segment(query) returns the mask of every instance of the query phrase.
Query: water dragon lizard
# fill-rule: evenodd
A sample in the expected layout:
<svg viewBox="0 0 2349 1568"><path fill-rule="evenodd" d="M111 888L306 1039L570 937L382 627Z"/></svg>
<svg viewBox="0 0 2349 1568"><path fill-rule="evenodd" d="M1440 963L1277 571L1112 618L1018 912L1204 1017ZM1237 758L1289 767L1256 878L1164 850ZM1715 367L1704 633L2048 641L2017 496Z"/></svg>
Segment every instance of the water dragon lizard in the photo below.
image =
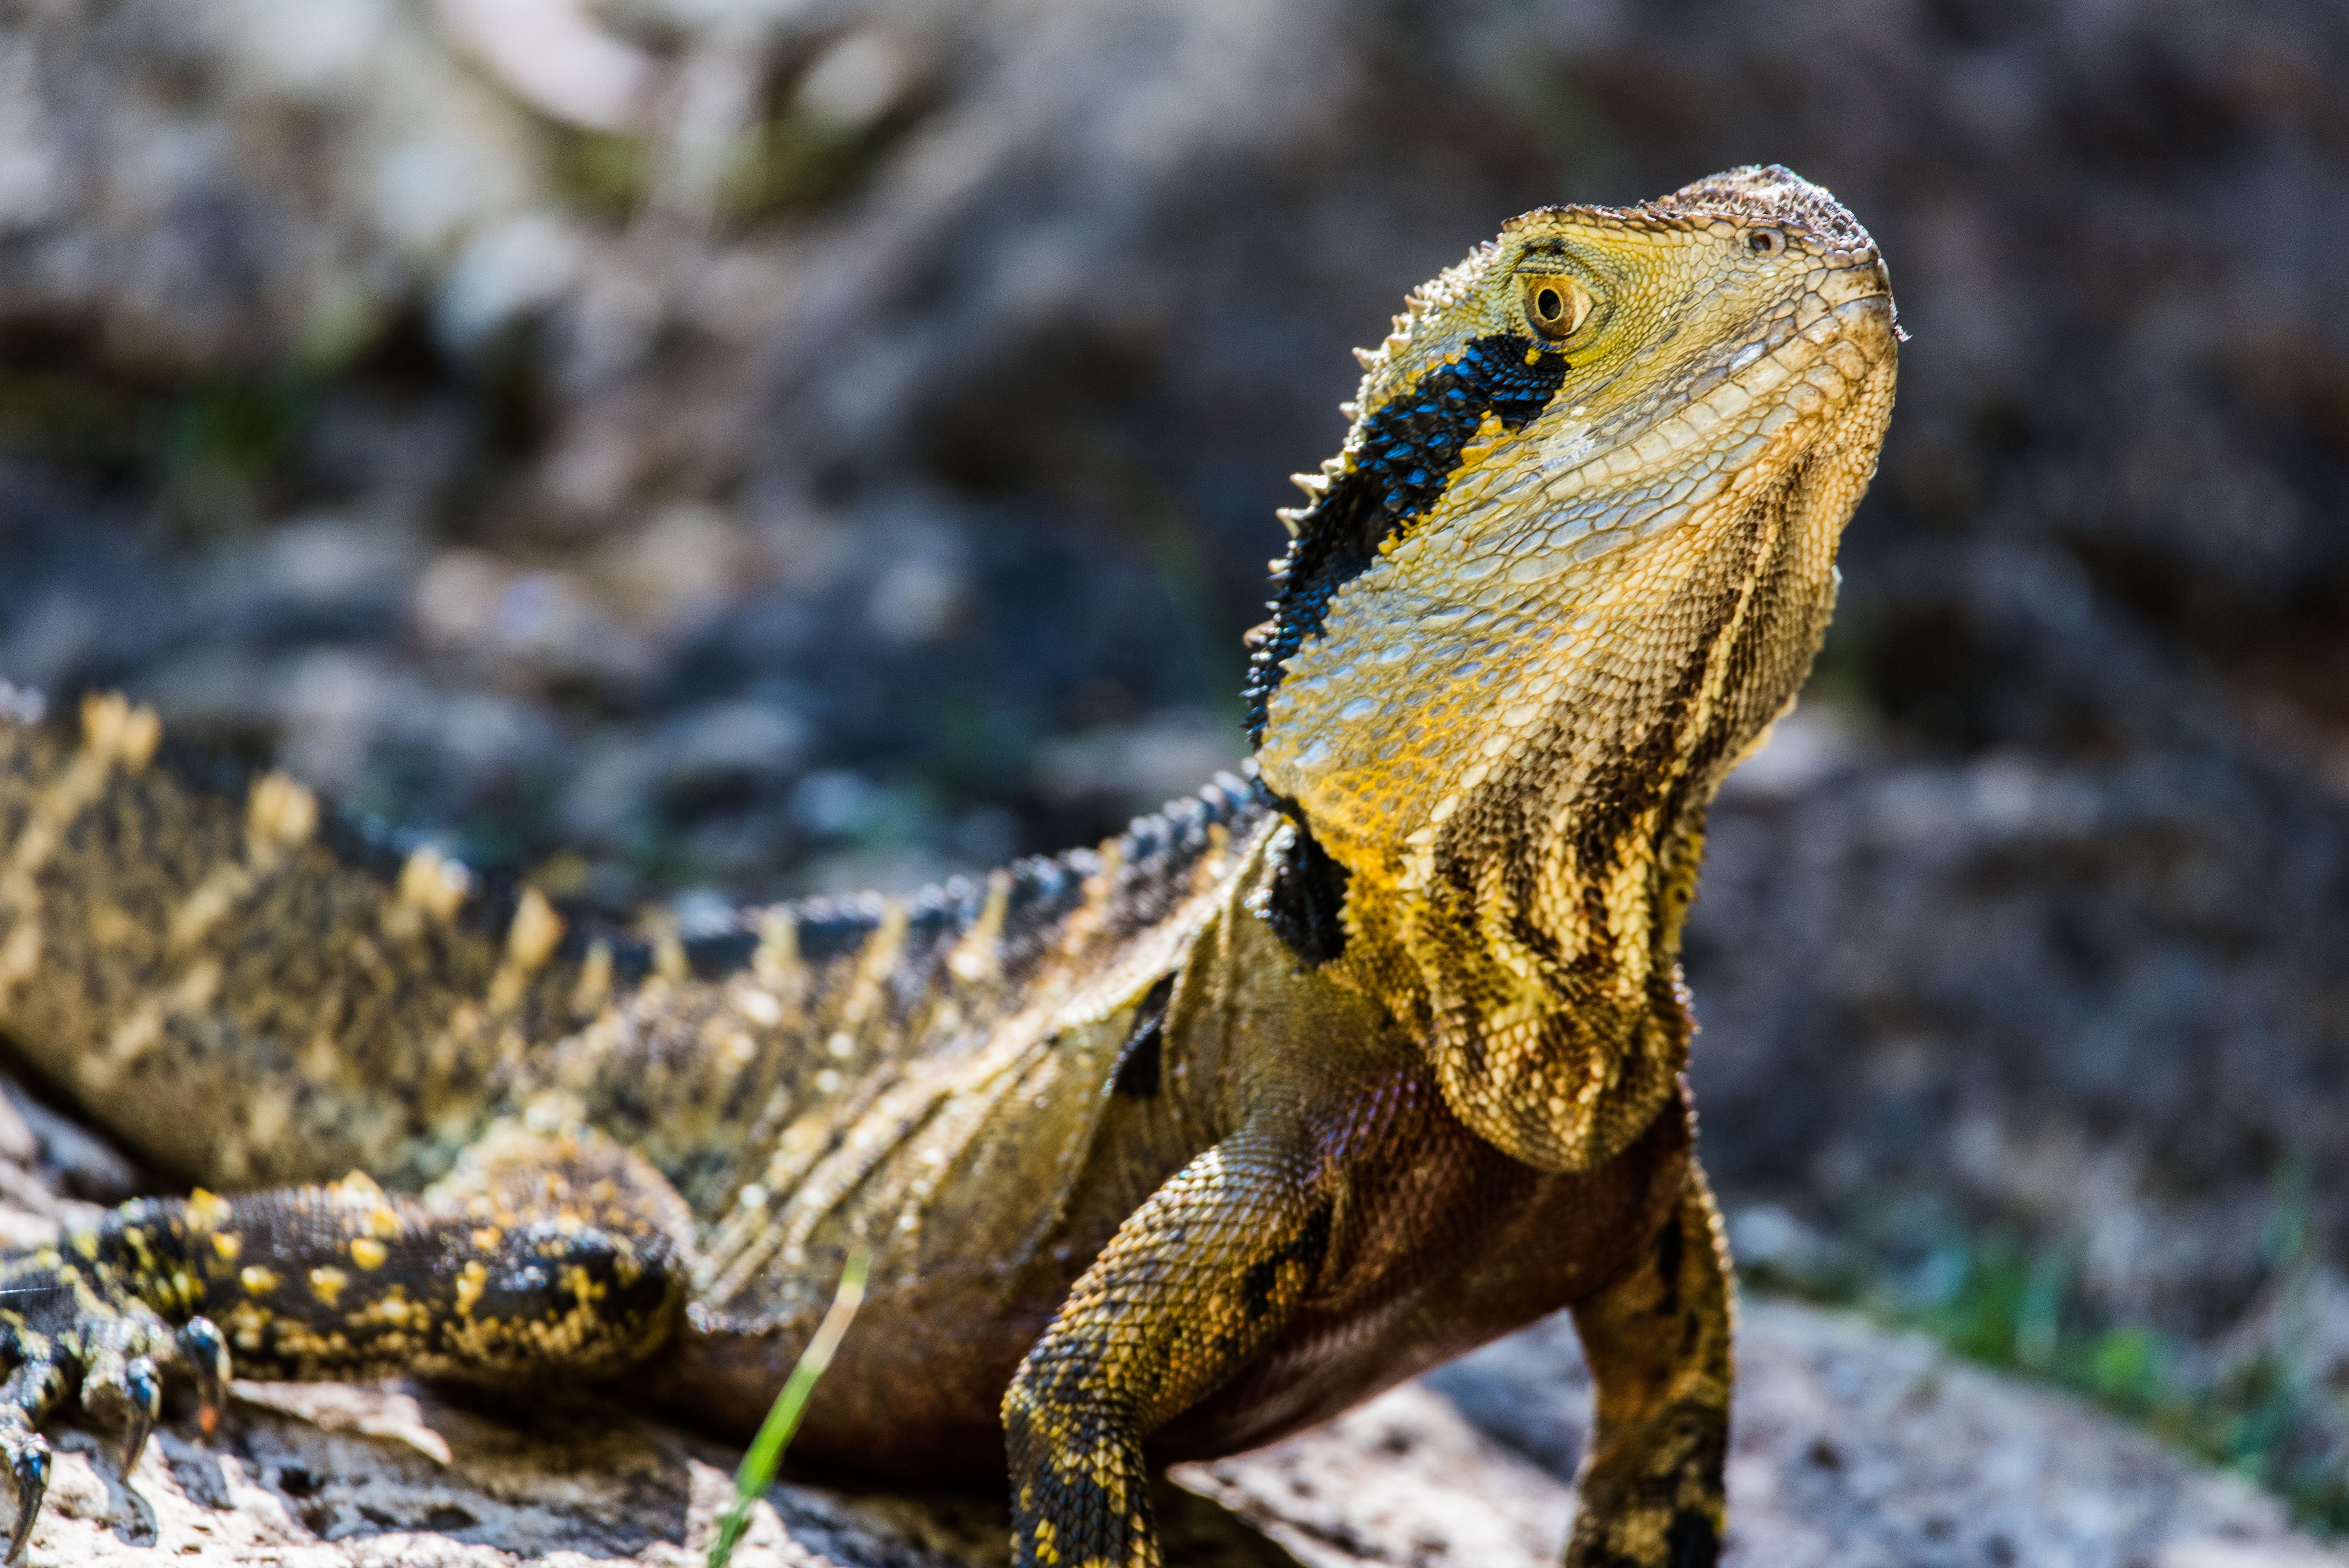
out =
<svg viewBox="0 0 2349 1568"><path fill-rule="evenodd" d="M1794 699L1831 614L1838 538L1873 471L1893 397L1898 327L1877 247L1827 192L1774 165L1731 170L1638 207L1535 210L1414 294L1365 366L1344 449L1304 484L1246 691L1255 763L1104 844L908 896L761 907L695 943L602 937L532 890L367 841L282 772L237 779L164 742L155 715L114 695L86 697L78 726L0 724L0 1028L25 1066L192 1194L128 1202L92 1229L0 1259L0 1444L17 1497L12 1558L37 1521L49 1460L37 1423L72 1394L137 1457L176 1367L213 1413L228 1375L329 1379L393 1371L512 1388L596 1380L723 1431L756 1425L855 1248L872 1254L873 1294L805 1419L798 1452L920 1481L1009 1467L1018 1563L1139 1568L1158 1563L1149 1467L1263 1444L1516 1326L1570 1308L1593 1369L1599 1410L1566 1561L1579 1567L1712 1563L1722 1534L1733 1304L1721 1224L1695 1159L1679 944L1714 789Z"/></svg>

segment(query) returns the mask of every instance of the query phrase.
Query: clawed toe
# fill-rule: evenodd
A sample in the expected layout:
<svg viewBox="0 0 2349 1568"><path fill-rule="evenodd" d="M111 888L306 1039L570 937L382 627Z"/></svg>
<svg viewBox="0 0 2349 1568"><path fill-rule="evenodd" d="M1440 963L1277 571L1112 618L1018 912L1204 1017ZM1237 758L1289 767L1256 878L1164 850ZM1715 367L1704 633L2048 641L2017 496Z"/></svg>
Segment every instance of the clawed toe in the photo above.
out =
<svg viewBox="0 0 2349 1568"><path fill-rule="evenodd" d="M117 1429L121 1470L126 1480L138 1466L162 1411L165 1371L183 1367L196 1386L203 1430L212 1430L231 1372L230 1350L217 1326L201 1316L172 1331L151 1309L100 1270L85 1271L58 1252L45 1250L0 1260L0 1363L9 1367L0 1384L0 1455L14 1483L17 1511L0 1566L16 1562L36 1524L52 1470L51 1450L36 1427L79 1383L81 1406L97 1424Z"/></svg>
<svg viewBox="0 0 2349 1568"><path fill-rule="evenodd" d="M181 1361L197 1387L199 1429L208 1437L215 1430L232 1372L232 1361L225 1337L209 1318L197 1316L180 1328L175 1337Z"/></svg>
<svg viewBox="0 0 2349 1568"><path fill-rule="evenodd" d="M120 1446L120 1470L126 1480L136 1468L161 1410L162 1381L152 1362L144 1357L129 1363L123 1376L124 1404Z"/></svg>
<svg viewBox="0 0 2349 1568"><path fill-rule="evenodd" d="M0 1336L0 1350L16 1363L0 1387L0 1457L6 1460L15 1491L17 1510L3 1563L15 1563L37 1521L49 1478L51 1462L49 1446L35 1429L35 1423L61 1396L67 1381L47 1337L16 1325Z"/></svg>
<svg viewBox="0 0 2349 1568"><path fill-rule="evenodd" d="M13 1430L0 1431L0 1451L5 1454L14 1485L17 1511L10 1534L5 1558L0 1558L0 1563L16 1563L39 1514L50 1475L51 1457L47 1442L37 1433L20 1427Z"/></svg>
<svg viewBox="0 0 2349 1568"><path fill-rule="evenodd" d="M162 1381L153 1359L143 1355L125 1358L118 1355L102 1354L94 1358L83 1379L82 1402L85 1411L101 1424L112 1425L119 1429L120 1470L126 1480L137 1465L161 1410Z"/></svg>

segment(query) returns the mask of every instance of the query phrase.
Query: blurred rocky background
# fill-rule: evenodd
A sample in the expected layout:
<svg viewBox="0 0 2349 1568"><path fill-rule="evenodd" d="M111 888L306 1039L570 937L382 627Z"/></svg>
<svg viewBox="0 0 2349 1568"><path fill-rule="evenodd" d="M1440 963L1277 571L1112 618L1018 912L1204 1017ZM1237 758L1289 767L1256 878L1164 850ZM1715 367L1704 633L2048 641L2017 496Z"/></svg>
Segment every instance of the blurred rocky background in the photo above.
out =
<svg viewBox="0 0 2349 1568"><path fill-rule="evenodd" d="M2334 0L0 0L0 673L13 706L118 685L160 707L176 735L286 766L363 812L616 912L662 900L686 921L731 900L919 881L1096 837L1237 758L1238 633L1257 617L1287 481L1335 449L1354 362L1409 288L1531 204L1638 200L1741 161L1783 160L1834 189L1882 241L1912 337L1883 470L1847 542L1845 605L1806 707L1723 798L1690 946L1707 1152L1754 1283L1867 1307L2091 1395L2283 1493L2314 1523L2349 1527L2349 13Z"/></svg>

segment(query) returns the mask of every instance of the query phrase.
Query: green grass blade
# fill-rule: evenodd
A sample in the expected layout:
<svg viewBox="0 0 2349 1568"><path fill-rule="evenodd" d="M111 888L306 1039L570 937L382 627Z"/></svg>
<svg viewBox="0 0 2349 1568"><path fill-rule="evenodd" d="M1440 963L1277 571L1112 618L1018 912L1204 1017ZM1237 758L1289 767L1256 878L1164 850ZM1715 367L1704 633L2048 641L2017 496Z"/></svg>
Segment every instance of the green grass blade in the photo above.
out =
<svg viewBox="0 0 2349 1568"><path fill-rule="evenodd" d="M720 1522L707 1559L707 1568L725 1568L749 1523L752 1507L771 1483L787 1445L817 1384L831 1361L863 1299L870 1264L870 1255L861 1251L849 1257L831 1306L782 1387L737 1471L734 1500Z"/></svg>

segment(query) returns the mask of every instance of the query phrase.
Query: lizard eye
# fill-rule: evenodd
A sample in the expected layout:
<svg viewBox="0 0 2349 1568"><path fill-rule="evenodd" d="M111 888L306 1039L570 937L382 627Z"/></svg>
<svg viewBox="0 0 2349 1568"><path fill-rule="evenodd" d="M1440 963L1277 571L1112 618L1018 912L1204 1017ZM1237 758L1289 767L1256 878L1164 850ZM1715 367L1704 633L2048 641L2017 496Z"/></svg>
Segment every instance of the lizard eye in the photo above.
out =
<svg viewBox="0 0 2349 1568"><path fill-rule="evenodd" d="M1765 257L1775 255L1785 249L1785 240L1782 232L1773 228L1758 228L1748 232L1747 242L1750 250L1758 255Z"/></svg>
<svg viewBox="0 0 2349 1568"><path fill-rule="evenodd" d="M1525 287L1525 315L1537 333L1547 339L1557 340L1569 336L1588 316L1592 306L1588 294L1572 280L1557 275L1538 275L1526 280Z"/></svg>

